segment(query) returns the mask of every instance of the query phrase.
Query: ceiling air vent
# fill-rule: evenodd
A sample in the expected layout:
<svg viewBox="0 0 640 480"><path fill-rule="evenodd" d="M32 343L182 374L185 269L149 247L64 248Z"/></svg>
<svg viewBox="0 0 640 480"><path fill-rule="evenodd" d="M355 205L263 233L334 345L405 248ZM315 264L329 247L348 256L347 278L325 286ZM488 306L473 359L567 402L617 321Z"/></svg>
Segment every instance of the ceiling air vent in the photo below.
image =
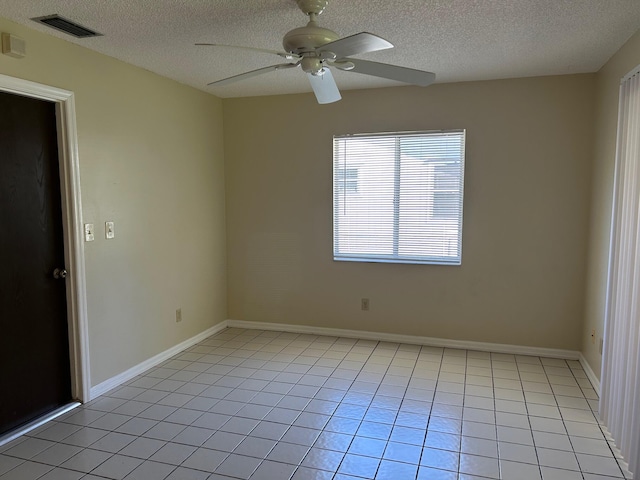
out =
<svg viewBox="0 0 640 480"><path fill-rule="evenodd" d="M73 36L77 38L83 38L101 36L103 35L69 20L56 14L57 15L50 15L41 17L31 18L35 21Z"/></svg>

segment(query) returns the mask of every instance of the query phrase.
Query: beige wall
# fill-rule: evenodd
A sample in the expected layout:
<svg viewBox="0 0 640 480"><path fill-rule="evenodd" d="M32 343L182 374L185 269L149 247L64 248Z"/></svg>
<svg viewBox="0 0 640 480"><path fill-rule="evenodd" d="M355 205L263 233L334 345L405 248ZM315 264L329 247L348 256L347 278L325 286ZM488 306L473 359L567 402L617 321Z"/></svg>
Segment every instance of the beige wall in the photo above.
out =
<svg viewBox="0 0 640 480"><path fill-rule="evenodd" d="M20 61L0 54L0 73L73 91L76 97L81 184L84 222L96 224L96 241L85 244L91 372L91 384L95 385L210 327L226 318L226 269L222 103L215 97L56 38L44 35L0 18L0 31L12 33L26 39L28 56ZM107 219L115 222L116 239L104 240L104 223ZM182 306L183 323L175 324L175 309Z"/></svg>
<svg viewBox="0 0 640 480"><path fill-rule="evenodd" d="M408 87L343 92L343 102L320 106L310 94L224 100L229 306L229 317L235 319L309 325L578 350L583 317L589 198L592 157L594 75L567 76L435 85L425 89ZM466 185L464 208L463 257L462 267L333 262L332 255L332 135L346 133L466 128L467 132ZM370 297L370 312L360 311L360 297Z"/></svg>
<svg viewBox="0 0 640 480"><path fill-rule="evenodd" d="M607 279L607 274L611 220L616 143L619 86L621 78L634 68L640 64L640 30L605 64L596 77L596 123L589 239L587 289L585 300L585 320L582 339L582 352L596 375L600 378L601 362L602 358L599 352L599 339L603 336ZM591 331L596 330L596 341L592 344Z"/></svg>
<svg viewBox="0 0 640 480"><path fill-rule="evenodd" d="M0 30L26 38L29 57L19 60L0 55L0 73L72 90L76 96L84 221L97 224L96 242L85 244L92 378L93 386L229 317L236 319L289 323L582 350L597 374L601 357L590 341L591 328L602 334L619 78L640 62L640 32L635 35L598 74L511 80L343 92L344 100L334 105L317 106L312 94L221 100L159 76L0 18ZM342 133L467 128L467 154L463 264L459 267L341 263L332 261L331 224L331 135ZM108 219L116 222L116 240L104 241L102 224ZM227 233L225 229L225 189L223 157L223 104L227 178ZM359 310L361 297L371 298L371 311ZM181 306L184 322L176 325L173 314ZM591 164L595 126L595 159Z"/></svg>

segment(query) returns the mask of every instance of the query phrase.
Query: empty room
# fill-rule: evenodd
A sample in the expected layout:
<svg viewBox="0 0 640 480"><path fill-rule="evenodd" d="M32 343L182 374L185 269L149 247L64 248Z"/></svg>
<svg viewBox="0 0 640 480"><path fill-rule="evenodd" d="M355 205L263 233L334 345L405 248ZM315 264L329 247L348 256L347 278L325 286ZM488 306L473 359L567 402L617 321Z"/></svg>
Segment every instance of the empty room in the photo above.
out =
<svg viewBox="0 0 640 480"><path fill-rule="evenodd" d="M640 2L633 0L369 0L222 0L160 1L0 0L0 251L4 269L0 293L0 480L360 480L630 480L640 475L640 217Z"/></svg>

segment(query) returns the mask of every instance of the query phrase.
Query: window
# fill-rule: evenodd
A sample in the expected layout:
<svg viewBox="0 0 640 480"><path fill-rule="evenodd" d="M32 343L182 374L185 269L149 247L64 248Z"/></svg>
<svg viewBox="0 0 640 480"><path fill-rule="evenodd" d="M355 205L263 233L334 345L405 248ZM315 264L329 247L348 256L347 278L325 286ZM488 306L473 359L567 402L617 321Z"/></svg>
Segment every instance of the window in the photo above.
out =
<svg viewBox="0 0 640 480"><path fill-rule="evenodd" d="M353 261L460 265L461 261L461 248L465 131L457 131L334 136L334 260Z"/></svg>

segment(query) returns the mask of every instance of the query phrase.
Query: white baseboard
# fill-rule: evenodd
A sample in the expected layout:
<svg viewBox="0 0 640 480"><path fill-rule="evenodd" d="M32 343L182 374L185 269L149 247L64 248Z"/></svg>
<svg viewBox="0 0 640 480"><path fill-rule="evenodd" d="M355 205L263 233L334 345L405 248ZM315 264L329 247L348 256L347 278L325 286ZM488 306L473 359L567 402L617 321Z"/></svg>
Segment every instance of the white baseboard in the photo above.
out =
<svg viewBox="0 0 640 480"><path fill-rule="evenodd" d="M580 351L579 361L592 385L599 398L600 396L600 382L590 365L582 353Z"/></svg>
<svg viewBox="0 0 640 480"><path fill-rule="evenodd" d="M489 352L579 360L599 396L599 382L597 378L581 352L570 350L482 342L468 341L409 335L335 328L263 322L247 321L229 319L223 321L193 337L184 341L97 385L90 388L90 399L93 399L122 384L210 336L228 328L256 329L331 336L403 343L450 348L464 349Z"/></svg>
<svg viewBox="0 0 640 480"><path fill-rule="evenodd" d="M579 360L581 353L577 351L526 346L445 339L429 337L344 329L287 324L247 321L228 319L227 326L233 328L257 329L342 337L423 345L430 346L485 351L500 353L548 357L575 360Z"/></svg>
<svg viewBox="0 0 640 480"><path fill-rule="evenodd" d="M124 383L147 370L161 363L184 350L196 344L210 336L219 332L227 327L227 321L225 320L190 338L170 348L111 378L91 387L90 392L90 400L91 400Z"/></svg>

